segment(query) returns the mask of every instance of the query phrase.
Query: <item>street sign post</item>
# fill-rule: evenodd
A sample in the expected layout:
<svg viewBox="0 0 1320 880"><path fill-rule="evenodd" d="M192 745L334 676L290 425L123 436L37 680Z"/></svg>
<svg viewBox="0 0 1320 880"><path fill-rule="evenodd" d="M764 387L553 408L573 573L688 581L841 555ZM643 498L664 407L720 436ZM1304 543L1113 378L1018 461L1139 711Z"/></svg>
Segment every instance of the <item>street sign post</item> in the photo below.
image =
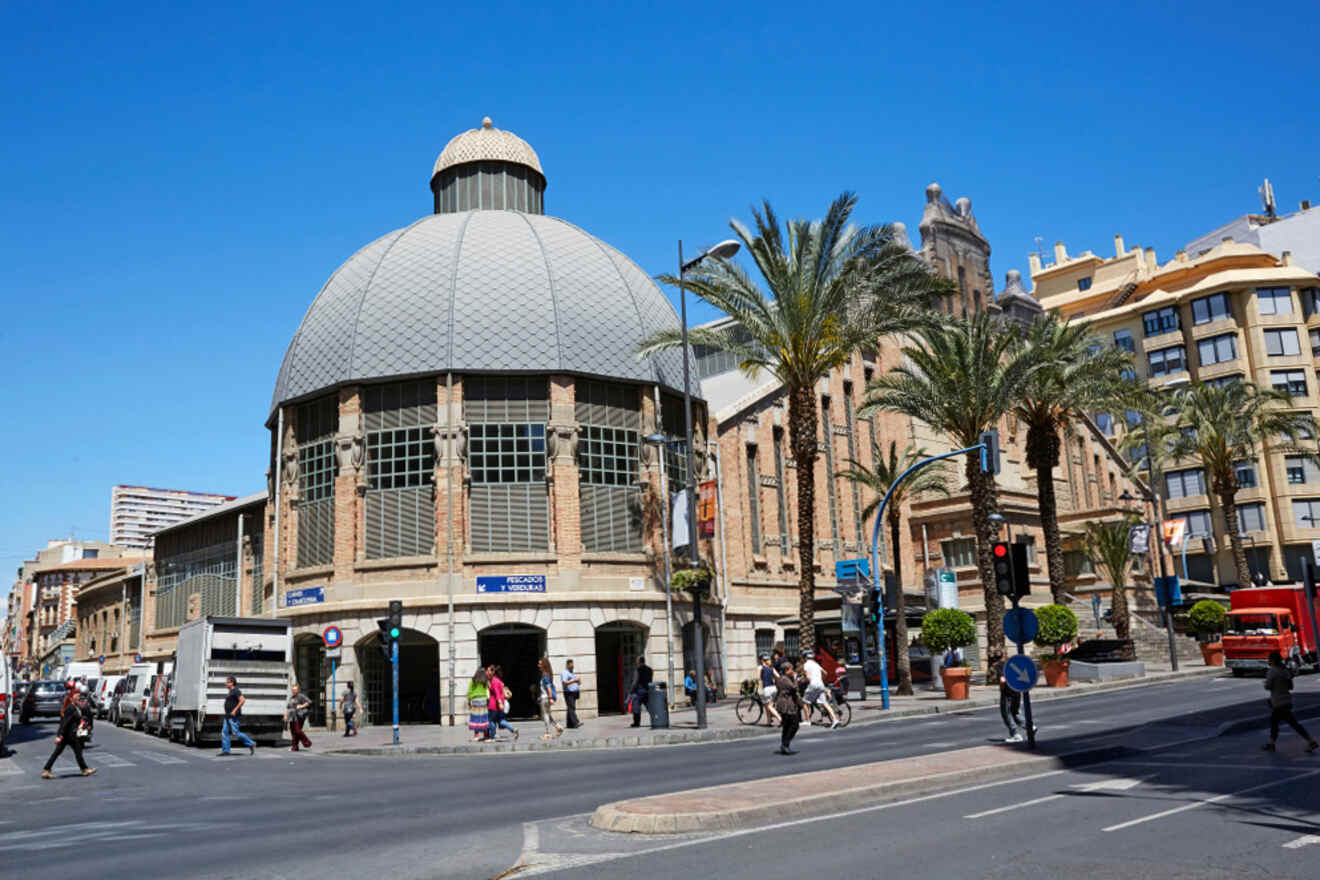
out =
<svg viewBox="0 0 1320 880"><path fill-rule="evenodd" d="M135 653L134 658L134 663L139 663L143 662L143 655L140 653Z"/></svg>
<svg viewBox="0 0 1320 880"><path fill-rule="evenodd" d="M334 648L339 648L342 644L342 631L337 627L332 625L326 627L323 631L323 641L327 649Z"/></svg>
<svg viewBox="0 0 1320 880"><path fill-rule="evenodd" d="M1024 654L1018 654L1008 658L1005 664L1005 678L1008 686L1015 691L1025 694L1033 687L1037 680L1038 674L1037 667L1030 657ZM1030 713L1028 711L1027 722L1029 734L1032 728Z"/></svg>
<svg viewBox="0 0 1320 880"><path fill-rule="evenodd" d="M1013 608L1005 614L1003 625L1005 636L1012 641L1020 645L1034 640L1039 630L1039 624L1038 619L1032 610L1023 608Z"/></svg>
<svg viewBox="0 0 1320 880"><path fill-rule="evenodd" d="M323 631L322 636L325 647L325 656L331 663L331 685L329 697L330 706L329 719L329 729L332 733L337 728L337 663L341 659L343 638L341 629L333 625L329 625Z"/></svg>
<svg viewBox="0 0 1320 880"><path fill-rule="evenodd" d="M98 663L103 665L104 664L106 659L104 654L103 656L103 654L98 657Z"/></svg>

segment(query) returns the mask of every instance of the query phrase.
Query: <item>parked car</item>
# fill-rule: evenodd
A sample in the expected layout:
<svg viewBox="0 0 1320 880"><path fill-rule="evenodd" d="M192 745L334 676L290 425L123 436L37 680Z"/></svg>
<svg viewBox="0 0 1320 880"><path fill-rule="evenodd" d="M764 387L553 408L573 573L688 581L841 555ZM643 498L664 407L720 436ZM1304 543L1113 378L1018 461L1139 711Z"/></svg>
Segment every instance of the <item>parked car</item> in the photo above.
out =
<svg viewBox="0 0 1320 880"><path fill-rule="evenodd" d="M107 702L106 715L108 722L115 726L118 726L119 711L119 702L126 689L130 683L131 676L124 676L116 683L109 696Z"/></svg>
<svg viewBox="0 0 1320 880"><path fill-rule="evenodd" d="M25 695L20 711L20 723L27 724L33 717L58 717L61 713L63 702L67 689L64 681L43 680L30 683L30 687Z"/></svg>
<svg viewBox="0 0 1320 880"><path fill-rule="evenodd" d="M147 706L156 680L159 676L147 673L140 673L129 676L127 685L121 695L117 705L116 726L130 725L137 730L143 729Z"/></svg>
<svg viewBox="0 0 1320 880"><path fill-rule="evenodd" d="M104 718L108 717L109 710L113 701L113 697L119 684L125 676L111 675L100 678L96 695L97 713L97 718Z"/></svg>
<svg viewBox="0 0 1320 880"><path fill-rule="evenodd" d="M172 682L173 676L168 673L156 676L144 715L143 728L146 732L163 737L169 734L169 709L172 692Z"/></svg>

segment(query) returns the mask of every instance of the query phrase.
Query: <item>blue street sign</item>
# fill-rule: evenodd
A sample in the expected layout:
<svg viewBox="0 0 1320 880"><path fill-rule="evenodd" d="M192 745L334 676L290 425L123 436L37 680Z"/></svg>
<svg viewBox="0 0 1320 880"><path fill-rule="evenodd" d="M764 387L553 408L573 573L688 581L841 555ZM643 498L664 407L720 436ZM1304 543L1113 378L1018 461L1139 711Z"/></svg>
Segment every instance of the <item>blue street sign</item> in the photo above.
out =
<svg viewBox="0 0 1320 880"><path fill-rule="evenodd" d="M546 593L546 575L509 575L507 576L480 576L476 578L477 593Z"/></svg>
<svg viewBox="0 0 1320 880"><path fill-rule="evenodd" d="M287 590L285 594L285 607L293 607L325 602L325 588L321 586L291 590Z"/></svg>
<svg viewBox="0 0 1320 880"><path fill-rule="evenodd" d="M836 579L840 585L847 584L862 584L870 582L870 561L864 557L856 559L850 559L840 560L835 563L836 573Z"/></svg>
<svg viewBox="0 0 1320 880"><path fill-rule="evenodd" d="M1006 638L1015 643L1021 644L1034 640L1039 630L1038 619L1032 610L1024 608L1013 608L1005 614L1003 622L1003 629Z"/></svg>
<svg viewBox="0 0 1320 880"><path fill-rule="evenodd" d="M1008 686L1016 692L1027 692L1033 687L1037 680L1038 672L1036 665L1026 654L1010 656L1006 661L1004 675Z"/></svg>
<svg viewBox="0 0 1320 880"><path fill-rule="evenodd" d="M134 662L139 663L143 662L143 655L140 653L136 653L134 656Z"/></svg>
<svg viewBox="0 0 1320 880"><path fill-rule="evenodd" d="M104 664L105 660L105 655L100 655L98 658L98 663L100 664Z"/></svg>
<svg viewBox="0 0 1320 880"><path fill-rule="evenodd" d="M1181 605L1183 601L1179 580L1176 575L1170 575L1166 577L1156 577L1153 582L1159 607L1168 607L1172 605Z"/></svg>
<svg viewBox="0 0 1320 880"><path fill-rule="evenodd" d="M323 632L323 642L327 648L334 648L339 647L342 643L342 631L337 627L332 625L326 627Z"/></svg>

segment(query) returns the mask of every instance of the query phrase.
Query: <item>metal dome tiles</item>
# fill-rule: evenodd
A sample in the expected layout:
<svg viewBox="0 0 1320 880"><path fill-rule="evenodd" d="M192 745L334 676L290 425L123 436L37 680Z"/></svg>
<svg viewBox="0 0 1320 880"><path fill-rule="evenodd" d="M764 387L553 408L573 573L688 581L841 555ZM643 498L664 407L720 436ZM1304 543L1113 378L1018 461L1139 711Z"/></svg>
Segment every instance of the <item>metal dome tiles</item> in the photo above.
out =
<svg viewBox="0 0 1320 880"><path fill-rule="evenodd" d="M676 350L640 360L635 356L636 343L657 330L679 326L675 310L652 280L624 254L561 219L502 210L429 215L362 248L331 276L307 312L288 349L278 375L271 407L349 382L441 372L556 372L592 375L682 388L682 359Z"/></svg>
<svg viewBox="0 0 1320 880"><path fill-rule="evenodd" d="M485 117L480 129L471 129L452 138L443 149L435 163L432 176L451 166L480 161L503 161L525 165L544 175L537 154L528 143L512 132L493 127L490 117Z"/></svg>

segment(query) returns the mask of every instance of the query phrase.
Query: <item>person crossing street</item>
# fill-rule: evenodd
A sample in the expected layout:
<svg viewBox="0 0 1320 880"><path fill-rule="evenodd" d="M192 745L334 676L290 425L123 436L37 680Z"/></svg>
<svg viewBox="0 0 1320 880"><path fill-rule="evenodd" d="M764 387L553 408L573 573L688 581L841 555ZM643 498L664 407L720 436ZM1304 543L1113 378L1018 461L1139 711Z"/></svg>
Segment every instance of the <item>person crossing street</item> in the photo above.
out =
<svg viewBox="0 0 1320 880"><path fill-rule="evenodd" d="M791 749L791 743L798 730L800 715L803 710L803 703L798 691L798 684L789 661L783 660L780 667L780 674L775 680L776 694L774 701L777 712L781 717L781 745L778 753L787 756L798 753Z"/></svg>
<svg viewBox="0 0 1320 880"><path fill-rule="evenodd" d="M239 730L242 707L247 700L238 687L235 676L230 676L225 680L228 692L224 702L224 715L221 731L221 745L220 756L230 756L231 738L235 738L248 747L250 756L255 754L255 742Z"/></svg>
<svg viewBox="0 0 1320 880"><path fill-rule="evenodd" d="M51 771L54 763L67 746L72 749L77 763L83 776L90 776L96 772L96 768L92 768L87 765L83 756L84 740L86 733L84 711L76 689L70 688L67 693L61 710L60 723L55 741L56 745L41 774L42 779L55 779Z"/></svg>
<svg viewBox="0 0 1320 880"><path fill-rule="evenodd" d="M293 684L285 713L284 720L288 723L292 740L291 751L298 751L300 744L309 749L312 747L312 743L305 733L303 728L311 708L311 701L306 695L301 693L298 684Z"/></svg>
<svg viewBox="0 0 1320 880"><path fill-rule="evenodd" d="M1268 667L1264 687L1270 694L1268 702L1271 709L1270 728L1270 739L1262 748L1266 751L1275 752L1281 722L1286 723L1307 742L1306 751L1311 752L1320 747L1320 743L1313 739L1298 721L1293 712L1293 675L1284 665L1281 653L1273 650L1268 656Z"/></svg>

